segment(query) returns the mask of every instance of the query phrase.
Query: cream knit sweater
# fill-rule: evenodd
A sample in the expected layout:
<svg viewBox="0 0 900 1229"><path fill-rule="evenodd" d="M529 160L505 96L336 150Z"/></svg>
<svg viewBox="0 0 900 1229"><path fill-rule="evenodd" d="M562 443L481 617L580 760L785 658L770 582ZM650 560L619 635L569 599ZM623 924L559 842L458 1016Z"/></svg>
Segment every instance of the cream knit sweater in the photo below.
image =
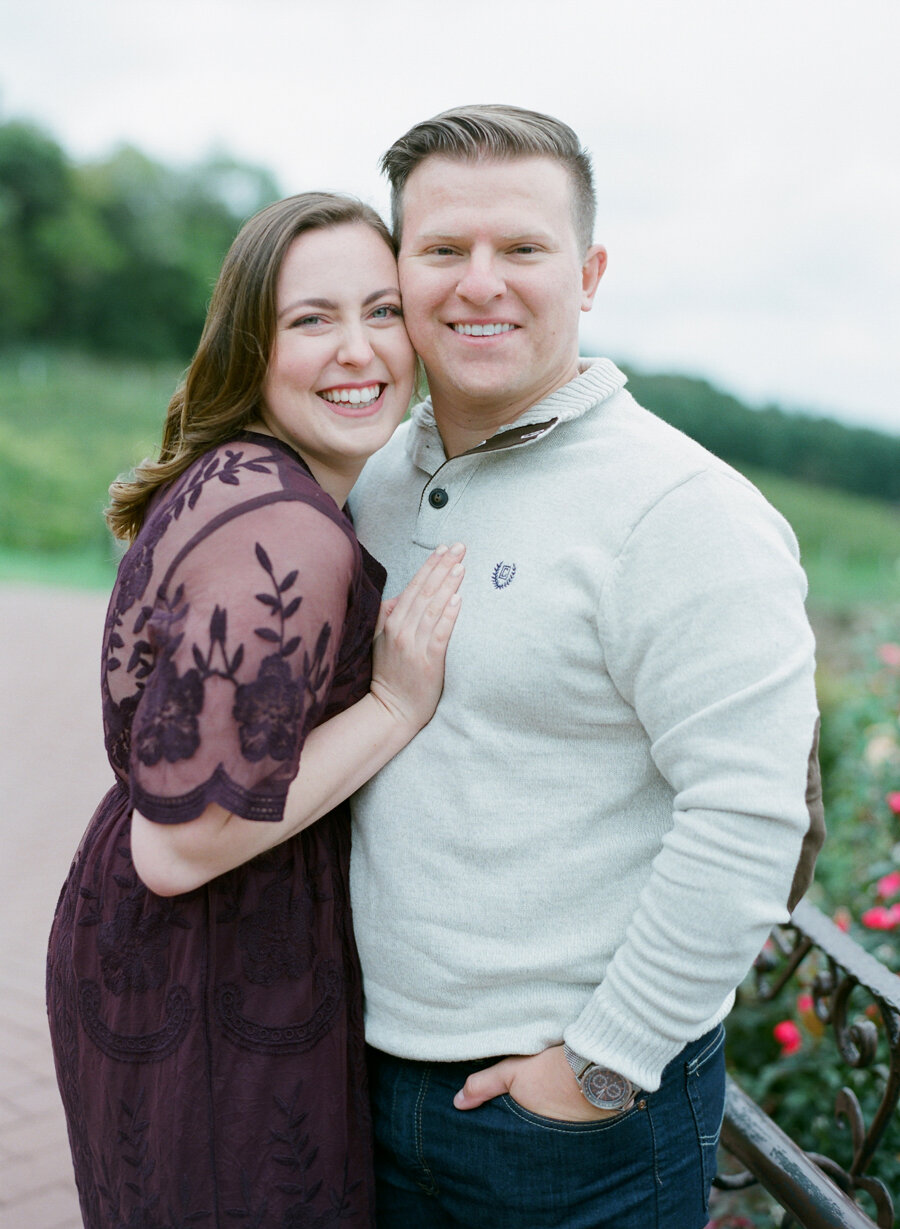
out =
<svg viewBox="0 0 900 1229"><path fill-rule="evenodd" d="M463 603L449 650L444 693L436 717L355 799L351 887L355 925L365 978L368 1041L380 1049L409 1058L444 1061L537 1051L560 1041L653 1091L667 1062L727 1014L737 986L775 923L787 919L786 902L808 818L804 792L816 717L813 640L803 608L805 584L792 531L749 482L690 440L635 404L615 365L601 359L480 448L447 462L428 401L367 466L350 500L361 541L388 568L387 594L398 592L436 544L461 540L467 545Z"/></svg>

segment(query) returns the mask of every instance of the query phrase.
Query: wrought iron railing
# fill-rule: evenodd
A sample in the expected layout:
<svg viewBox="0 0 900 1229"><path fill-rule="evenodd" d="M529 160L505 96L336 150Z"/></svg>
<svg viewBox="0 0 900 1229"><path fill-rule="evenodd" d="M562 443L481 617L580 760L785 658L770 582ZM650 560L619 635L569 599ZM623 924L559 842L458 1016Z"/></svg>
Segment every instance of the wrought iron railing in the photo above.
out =
<svg viewBox="0 0 900 1229"><path fill-rule="evenodd" d="M773 999L796 974L808 979L815 1015L832 1033L841 1059L850 1069L868 1069L878 1105L867 1121L854 1090L845 1085L837 1096L833 1112L848 1125L852 1157L842 1164L834 1157L802 1152L732 1081L729 1085L721 1143L745 1168L742 1174L720 1175L715 1185L733 1191L759 1182L785 1210L783 1229L797 1225L807 1229L864 1229L868 1226L892 1229L895 1223L893 1196L882 1181L866 1173L900 1101L900 979L810 904L801 901L787 926L777 929L756 963L756 993L761 1002ZM887 1043L887 1061L879 1061L879 1026L865 1015L860 998L876 1006ZM856 1203L859 1192L866 1192L875 1208L875 1222Z"/></svg>

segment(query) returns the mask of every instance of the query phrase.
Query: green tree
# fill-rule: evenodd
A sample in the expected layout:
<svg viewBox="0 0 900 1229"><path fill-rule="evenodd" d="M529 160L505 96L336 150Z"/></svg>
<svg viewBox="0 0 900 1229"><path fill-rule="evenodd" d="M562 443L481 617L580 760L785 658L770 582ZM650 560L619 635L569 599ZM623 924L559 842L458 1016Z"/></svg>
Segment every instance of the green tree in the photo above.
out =
<svg viewBox="0 0 900 1229"><path fill-rule="evenodd" d="M86 206L82 216L98 218L106 245L87 266L75 270L84 318L77 322L79 334L97 349L152 358L190 356L199 336L211 290L221 261L243 218L278 196L277 185L268 173L219 157L186 171L166 167L125 146L103 163L77 168L78 197Z"/></svg>
<svg viewBox="0 0 900 1229"><path fill-rule="evenodd" d="M243 219L280 195L270 173L219 154L189 168L168 168L126 145L102 161L73 166L59 145L38 127L21 121L0 122L0 344L38 342L63 343L130 357L188 359L200 335L210 292L223 257Z"/></svg>
<svg viewBox="0 0 900 1229"><path fill-rule="evenodd" d="M737 468L748 466L768 470L816 485L832 487L900 504L900 436L845 425L831 419L786 412L774 406L754 410L702 379L670 374L648 374L628 369L629 389L639 402Z"/></svg>
<svg viewBox="0 0 900 1229"><path fill-rule="evenodd" d="M47 229L67 211L73 192L71 169L61 147L38 127L14 120L0 125L0 341L30 339L42 336L50 327L58 295L60 274L52 249L48 250Z"/></svg>

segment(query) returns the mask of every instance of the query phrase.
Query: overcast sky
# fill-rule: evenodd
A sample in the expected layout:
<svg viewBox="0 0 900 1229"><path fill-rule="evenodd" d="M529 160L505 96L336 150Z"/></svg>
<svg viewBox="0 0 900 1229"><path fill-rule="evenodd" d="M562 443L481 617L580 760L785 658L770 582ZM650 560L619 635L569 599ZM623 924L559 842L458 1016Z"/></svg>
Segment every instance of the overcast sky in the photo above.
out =
<svg viewBox="0 0 900 1229"><path fill-rule="evenodd" d="M898 0L465 0L439 4L414 0L0 0L0 120L21 116L41 122L77 160L102 157L123 141L167 162L187 163L217 149L272 169L285 193L314 188L348 189L384 210L388 200L376 167L380 152L415 121L462 102L508 102L556 114L574 126L594 156L599 202L597 235L610 251L609 268L583 332L585 347L646 368L699 374L757 404L769 401L900 432L900 6Z"/></svg>

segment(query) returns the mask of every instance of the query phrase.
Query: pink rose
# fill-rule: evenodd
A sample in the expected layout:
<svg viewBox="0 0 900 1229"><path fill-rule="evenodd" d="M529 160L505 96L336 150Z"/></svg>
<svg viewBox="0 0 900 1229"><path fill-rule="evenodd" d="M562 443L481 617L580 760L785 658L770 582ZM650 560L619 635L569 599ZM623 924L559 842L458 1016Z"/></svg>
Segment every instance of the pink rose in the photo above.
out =
<svg viewBox="0 0 900 1229"><path fill-rule="evenodd" d="M886 801L889 808L895 815L900 815L900 791L894 791L886 794Z"/></svg>
<svg viewBox="0 0 900 1229"><path fill-rule="evenodd" d="M878 894L881 898L886 900L900 892L900 870L890 873L880 878L877 884L877 890Z"/></svg>
<svg viewBox="0 0 900 1229"><path fill-rule="evenodd" d="M792 1020L784 1020L775 1025L773 1032L774 1037L781 1047L782 1056L790 1055L802 1048L802 1037L798 1027Z"/></svg>
<svg viewBox="0 0 900 1229"><path fill-rule="evenodd" d="M871 929L884 930L891 930L900 923L900 905L894 905L889 907L883 906L874 906L862 914L861 920L864 925Z"/></svg>

